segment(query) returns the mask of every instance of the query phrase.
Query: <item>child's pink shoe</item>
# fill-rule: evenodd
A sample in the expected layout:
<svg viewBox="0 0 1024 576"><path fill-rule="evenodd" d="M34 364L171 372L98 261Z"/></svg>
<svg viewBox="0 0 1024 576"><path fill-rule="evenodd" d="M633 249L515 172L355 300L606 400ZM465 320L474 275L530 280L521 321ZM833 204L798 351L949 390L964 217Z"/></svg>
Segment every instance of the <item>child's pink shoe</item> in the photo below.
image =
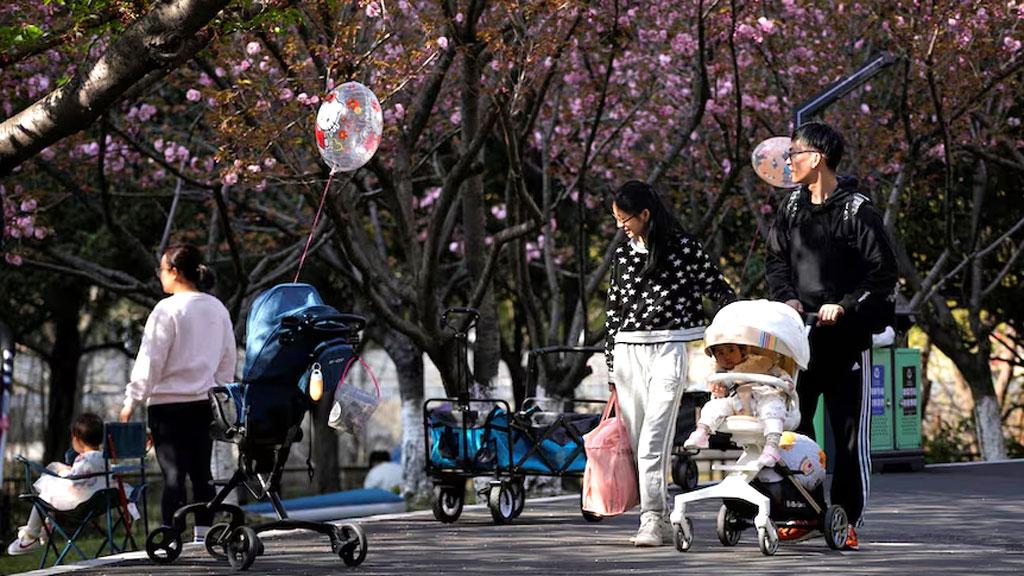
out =
<svg viewBox="0 0 1024 576"><path fill-rule="evenodd" d="M771 468L775 466L781 458L781 454L778 446L770 445L766 445L763 449L757 461L758 465L763 468Z"/></svg>
<svg viewBox="0 0 1024 576"><path fill-rule="evenodd" d="M698 426L689 436L684 443L684 449L705 449L709 447L709 433L707 429L702 426Z"/></svg>

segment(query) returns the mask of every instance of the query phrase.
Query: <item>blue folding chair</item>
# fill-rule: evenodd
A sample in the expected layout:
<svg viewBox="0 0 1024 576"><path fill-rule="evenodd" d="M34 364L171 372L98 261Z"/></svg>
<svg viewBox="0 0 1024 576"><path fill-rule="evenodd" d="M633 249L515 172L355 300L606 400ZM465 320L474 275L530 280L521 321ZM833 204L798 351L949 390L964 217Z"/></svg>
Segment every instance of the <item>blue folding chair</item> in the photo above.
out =
<svg viewBox="0 0 1024 576"><path fill-rule="evenodd" d="M99 557L107 549L111 554L137 548L132 531L134 517L131 509L133 505L140 510L144 529L149 529L145 501L146 486L145 477L146 431L144 423L106 423L104 429L104 445L105 471L64 477L73 480L103 477L106 483L104 488L97 491L87 500L71 510L58 510L32 492L19 495L19 499L30 503L43 518L46 544L38 567L44 569L52 551L54 555L54 566L61 564L73 551L83 560ZM43 475L60 476L44 466L19 455L15 459L24 465L26 486L32 487L34 477ZM84 534L98 534L103 538L92 555L87 554L77 542ZM129 490L123 477L137 474L141 477L141 482ZM123 531L123 536L118 542L117 531ZM124 463L138 459L138 463Z"/></svg>
<svg viewBox="0 0 1024 576"><path fill-rule="evenodd" d="M114 522L114 513L119 511L117 507L119 493L117 488L109 487L97 491L87 500L71 510L58 510L32 492L18 495L20 500L28 502L42 516L46 543L40 560L39 569L44 568L52 550L55 555L54 566L59 565L74 550L82 560L98 557L109 547L113 553L116 549L112 538ZM37 477L43 475L60 476L43 466L18 454L15 459L24 465L26 485L31 487L33 483L33 472ZM95 553L91 556L86 554L76 541L85 534L90 532L99 533L103 538ZM97 477L109 477L107 472L93 473L63 477L72 480L81 480ZM58 539L63 540L63 545L58 545Z"/></svg>

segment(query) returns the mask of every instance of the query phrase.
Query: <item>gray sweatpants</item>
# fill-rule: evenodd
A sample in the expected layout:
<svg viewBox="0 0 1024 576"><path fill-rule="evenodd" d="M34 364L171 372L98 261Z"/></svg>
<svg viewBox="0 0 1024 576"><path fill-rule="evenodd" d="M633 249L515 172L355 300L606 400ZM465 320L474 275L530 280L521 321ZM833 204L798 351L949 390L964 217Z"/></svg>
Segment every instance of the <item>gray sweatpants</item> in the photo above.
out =
<svg viewBox="0 0 1024 576"><path fill-rule="evenodd" d="M667 480L670 456L681 395L686 386L687 364L687 346L683 341L648 344L616 343L614 347L614 376L622 418L629 432L638 468L641 514L651 512L667 515Z"/></svg>

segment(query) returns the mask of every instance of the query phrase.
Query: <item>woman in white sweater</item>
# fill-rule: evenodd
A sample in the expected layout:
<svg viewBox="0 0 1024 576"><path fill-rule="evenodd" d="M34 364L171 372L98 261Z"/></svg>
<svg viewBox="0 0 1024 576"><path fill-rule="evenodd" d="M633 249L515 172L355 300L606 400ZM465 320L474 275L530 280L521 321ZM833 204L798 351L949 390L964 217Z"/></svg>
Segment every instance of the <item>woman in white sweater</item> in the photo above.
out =
<svg viewBox="0 0 1024 576"><path fill-rule="evenodd" d="M210 287L212 275L202 263L198 248L184 244L170 247L163 254L158 272L164 293L171 295L158 303L147 320L140 349L128 383L120 420L128 421L138 406L145 405L157 458L163 474L164 488L161 502L163 525L171 525L175 510L186 504L186 476L191 480L194 501L210 501L215 494L210 467L212 444L209 432L212 415L207 393L210 388L234 380L237 353L232 324L228 311L216 297L201 291ZM211 519L206 514L197 514L195 520L197 540L203 537Z"/></svg>

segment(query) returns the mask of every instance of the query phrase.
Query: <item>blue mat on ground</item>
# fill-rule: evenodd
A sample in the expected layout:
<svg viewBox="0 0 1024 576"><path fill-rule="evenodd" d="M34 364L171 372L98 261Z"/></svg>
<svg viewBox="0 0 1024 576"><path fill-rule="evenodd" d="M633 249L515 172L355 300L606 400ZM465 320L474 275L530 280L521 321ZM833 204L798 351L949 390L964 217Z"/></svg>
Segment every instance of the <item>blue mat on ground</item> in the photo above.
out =
<svg viewBox="0 0 1024 576"><path fill-rule="evenodd" d="M289 499L282 502L290 518L314 521L321 521L378 514L405 512L405 500L395 493L377 488L371 489L358 489ZM271 503L266 501L242 506L245 511L266 516L276 516Z"/></svg>

